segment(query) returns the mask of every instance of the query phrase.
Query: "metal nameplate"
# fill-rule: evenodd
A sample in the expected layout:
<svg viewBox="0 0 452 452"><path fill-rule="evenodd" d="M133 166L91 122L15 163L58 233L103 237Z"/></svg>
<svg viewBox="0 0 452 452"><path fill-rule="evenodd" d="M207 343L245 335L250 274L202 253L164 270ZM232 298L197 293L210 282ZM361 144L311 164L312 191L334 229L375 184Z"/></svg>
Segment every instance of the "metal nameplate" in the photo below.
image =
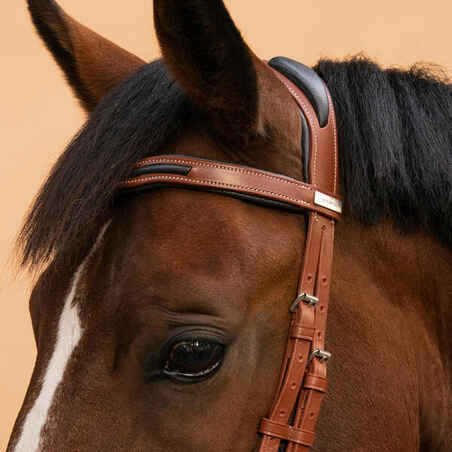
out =
<svg viewBox="0 0 452 452"><path fill-rule="evenodd" d="M342 201L326 194L318 191L316 191L315 194L314 198L314 202L315 204L333 211L338 213L342 213Z"/></svg>

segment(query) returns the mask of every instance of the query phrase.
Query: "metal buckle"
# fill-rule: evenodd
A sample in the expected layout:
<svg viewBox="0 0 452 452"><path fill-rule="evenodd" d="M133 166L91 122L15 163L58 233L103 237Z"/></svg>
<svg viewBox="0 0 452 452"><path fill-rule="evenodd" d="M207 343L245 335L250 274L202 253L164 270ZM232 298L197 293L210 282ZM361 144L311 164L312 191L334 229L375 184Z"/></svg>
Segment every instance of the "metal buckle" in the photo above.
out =
<svg viewBox="0 0 452 452"><path fill-rule="evenodd" d="M311 354L308 361L308 363L309 365L314 358L318 359L323 362L327 362L331 359L332 355L331 353L324 350L316 349L318 350L314 350Z"/></svg>
<svg viewBox="0 0 452 452"><path fill-rule="evenodd" d="M297 309L300 302L304 302L309 306L317 307L316 306L319 302L318 298L312 295L306 294L308 293L303 293L297 297L293 303L290 308L290 313L295 313Z"/></svg>

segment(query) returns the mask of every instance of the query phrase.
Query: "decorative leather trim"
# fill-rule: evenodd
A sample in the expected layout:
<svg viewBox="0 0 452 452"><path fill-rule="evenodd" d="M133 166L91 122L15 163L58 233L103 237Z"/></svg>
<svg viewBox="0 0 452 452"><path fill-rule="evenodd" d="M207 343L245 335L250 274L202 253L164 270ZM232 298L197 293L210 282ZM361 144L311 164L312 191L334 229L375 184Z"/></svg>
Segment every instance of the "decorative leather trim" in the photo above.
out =
<svg viewBox="0 0 452 452"><path fill-rule="evenodd" d="M153 174L173 174L186 175L193 169L189 166L162 164L153 164L146 166L139 166L137 165L132 173L131 178L133 178L144 175Z"/></svg>
<svg viewBox="0 0 452 452"><path fill-rule="evenodd" d="M151 157L141 161L136 165L137 169L149 168L149 174L144 174L128 179L120 184L118 188L135 188L147 185L167 183L177 185L187 185L197 187L205 187L211 189L233 191L283 202L304 209L317 212L334 219L339 219L339 212L315 203L316 192L310 185L282 175L228 163L207 161L207 160L175 155ZM172 167L177 168L190 168L186 174L167 174ZM333 194L324 193L325 197L334 199L337 204L341 204L340 198ZM168 171L160 174L153 171L154 166L163 167Z"/></svg>

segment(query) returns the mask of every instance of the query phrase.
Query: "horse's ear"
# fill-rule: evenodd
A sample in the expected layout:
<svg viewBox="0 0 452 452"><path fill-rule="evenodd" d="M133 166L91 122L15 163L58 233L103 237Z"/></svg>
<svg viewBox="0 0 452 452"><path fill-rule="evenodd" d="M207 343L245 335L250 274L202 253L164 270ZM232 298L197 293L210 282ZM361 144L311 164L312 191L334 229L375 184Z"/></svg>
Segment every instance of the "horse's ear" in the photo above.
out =
<svg viewBox="0 0 452 452"><path fill-rule="evenodd" d="M221 0L154 0L154 21L164 60L173 75L189 95L208 116L217 130L229 134L242 135L256 132L259 124L258 111L258 79L254 62L256 58L245 43Z"/></svg>
<svg viewBox="0 0 452 452"><path fill-rule="evenodd" d="M145 62L84 26L80 24L64 12L54 0L27 0L32 19L42 39L64 72L69 83L85 110L92 111L103 96L113 87L136 72Z"/></svg>

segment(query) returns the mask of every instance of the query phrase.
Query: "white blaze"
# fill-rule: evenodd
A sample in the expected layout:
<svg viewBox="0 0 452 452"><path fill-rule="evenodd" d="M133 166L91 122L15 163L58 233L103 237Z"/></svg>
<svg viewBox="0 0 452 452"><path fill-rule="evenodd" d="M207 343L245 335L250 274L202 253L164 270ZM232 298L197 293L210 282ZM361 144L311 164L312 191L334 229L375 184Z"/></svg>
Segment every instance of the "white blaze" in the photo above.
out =
<svg viewBox="0 0 452 452"><path fill-rule="evenodd" d="M14 452L39 452L41 433L43 428L47 421L48 415L51 408L56 391L63 379L64 374L71 357L81 338L83 333L79 317L78 306L73 304L77 291L78 285L85 268L86 264L98 246L108 226L108 223L102 230L93 248L77 270L72 280L69 292L65 300L63 309L59 319L57 336L55 348L46 370L42 385L41 391L32 408L28 413L25 420L20 437L14 449Z"/></svg>

